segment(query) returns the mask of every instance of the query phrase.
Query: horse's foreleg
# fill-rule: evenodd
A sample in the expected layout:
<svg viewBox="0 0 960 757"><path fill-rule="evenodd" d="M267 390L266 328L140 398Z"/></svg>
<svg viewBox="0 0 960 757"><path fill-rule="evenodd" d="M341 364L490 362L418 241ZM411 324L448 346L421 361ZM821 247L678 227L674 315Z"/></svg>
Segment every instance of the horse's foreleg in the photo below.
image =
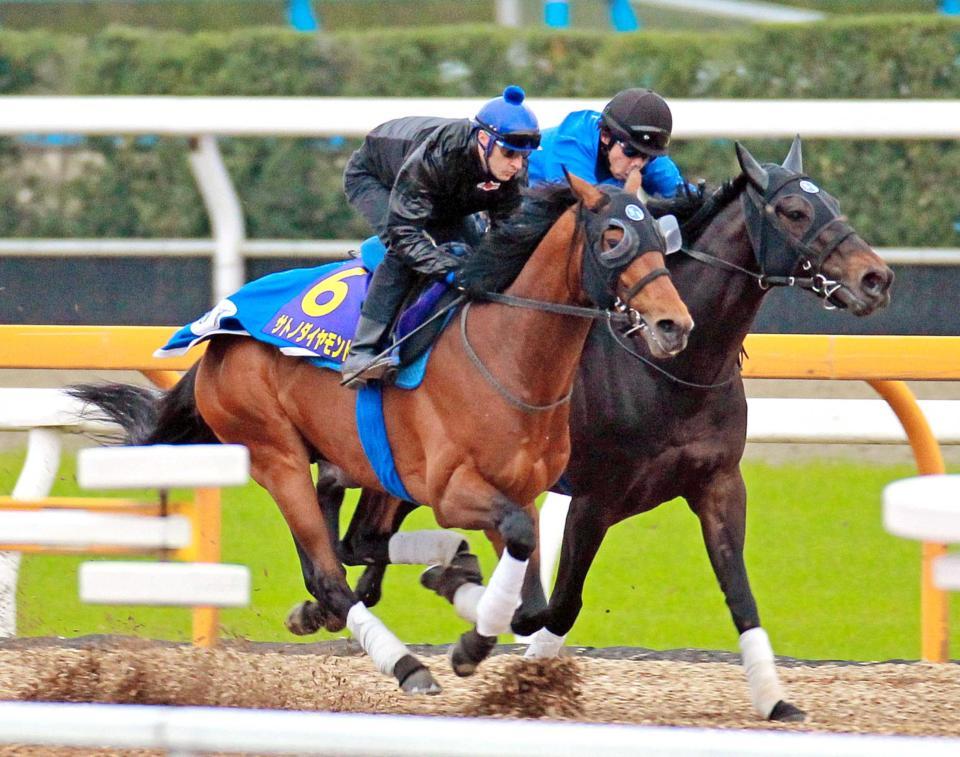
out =
<svg viewBox="0 0 960 757"><path fill-rule="evenodd" d="M544 658L557 656L582 607L582 595L585 579L607 531L607 526L598 516L604 508L595 506L588 498L576 497L571 501L565 524L557 576L545 617L536 617L529 621L531 625L543 626L536 634L525 655L530 658Z"/></svg>
<svg viewBox="0 0 960 757"><path fill-rule="evenodd" d="M477 622L474 629L462 635L451 651L451 661L454 671L461 676L471 675L479 663L489 655L496 643L497 636L510 630L510 622L519 603L524 579L530 558L536 547L535 519L530 514L533 504L523 509L471 472L458 472L450 480L446 493L436 509L438 520L444 525L486 529L496 528L506 547L476 607Z"/></svg>
<svg viewBox="0 0 960 757"><path fill-rule="evenodd" d="M805 717L803 712L786 700L776 671L774 654L767 633L761 626L756 603L751 590L743 557L745 534L746 489L738 467L715 475L697 496L688 498L690 506L699 518L707 552L740 638L742 658L754 708L763 718L791 722L802 721Z"/></svg>

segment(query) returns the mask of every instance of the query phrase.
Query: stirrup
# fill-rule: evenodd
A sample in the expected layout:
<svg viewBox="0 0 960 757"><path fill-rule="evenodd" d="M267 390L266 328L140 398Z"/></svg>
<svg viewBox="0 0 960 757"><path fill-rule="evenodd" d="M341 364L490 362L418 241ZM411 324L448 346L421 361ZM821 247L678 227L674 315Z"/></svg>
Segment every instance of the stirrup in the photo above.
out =
<svg viewBox="0 0 960 757"><path fill-rule="evenodd" d="M398 360L393 356L389 354L373 358L360 369L348 375L344 375L340 384L348 388L359 388L374 380L386 380L396 374L399 368Z"/></svg>

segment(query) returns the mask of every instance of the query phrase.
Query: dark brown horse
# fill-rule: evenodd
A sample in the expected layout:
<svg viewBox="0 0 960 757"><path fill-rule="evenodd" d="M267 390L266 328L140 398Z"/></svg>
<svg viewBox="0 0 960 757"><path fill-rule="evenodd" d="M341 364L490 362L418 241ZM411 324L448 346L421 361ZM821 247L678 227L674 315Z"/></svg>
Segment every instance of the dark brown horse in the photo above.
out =
<svg viewBox="0 0 960 757"><path fill-rule="evenodd" d="M512 268L511 302L464 306L458 323L443 333L434 348L422 386L414 392L387 387L383 393L384 418L396 468L413 500L431 505L440 526L490 531L504 544L503 556L477 612L477 627L463 636L452 660L461 671L472 670L492 650L498 633L506 632L518 602L528 560L536 564L536 496L560 478L569 454L569 395L592 316L619 299L642 317L651 351L664 358L682 350L693 323L664 268L664 242L656 224L637 202L634 185L623 191L603 192L572 176L570 186L538 193L510 227L491 237L472 265L476 270L497 272L499 260ZM248 446L253 478L268 490L288 522L300 555L307 589L316 600L296 607L287 624L299 633L348 627L383 673L395 676L405 692L439 691L429 671L372 615L349 587L334 545L336 534L321 514L309 467L313 460L336 466L350 485L383 489L358 437L355 392L340 387L338 374L284 355L273 347L246 337L214 336L198 366L161 399L123 387L76 387L74 393L96 404L131 431L130 444L216 440ZM523 590L532 607L546 607L535 567Z"/></svg>
<svg viewBox="0 0 960 757"><path fill-rule="evenodd" d="M566 521L558 575L547 611L524 602L514 619L513 630L525 635L544 627L531 647L531 656L556 655L581 608L583 583L607 530L616 523L682 496L699 519L706 549L738 632L753 702L760 716L780 720L802 720L802 713L784 699L776 673L772 649L763 630L743 559L746 491L739 467L746 439L747 407L739 367L742 344L766 294L773 286L797 286L811 291L826 304L863 317L888 304L893 273L841 216L837 202L803 174L800 142L797 138L783 166L761 165L738 144L737 155L744 173L699 202L665 202L658 210L679 215L688 249L667 259L673 278L698 325L684 353L666 364L639 342L624 340L599 323L590 332L581 360L571 407L572 454L564 478L573 494ZM341 548L348 557L353 546L397 528L410 505L366 491ZM474 613L476 572L455 564L429 576L430 585L452 600L467 619ZM371 604L379 595L384 565L368 567L357 590ZM339 508L339 492L320 486L321 501L333 512Z"/></svg>

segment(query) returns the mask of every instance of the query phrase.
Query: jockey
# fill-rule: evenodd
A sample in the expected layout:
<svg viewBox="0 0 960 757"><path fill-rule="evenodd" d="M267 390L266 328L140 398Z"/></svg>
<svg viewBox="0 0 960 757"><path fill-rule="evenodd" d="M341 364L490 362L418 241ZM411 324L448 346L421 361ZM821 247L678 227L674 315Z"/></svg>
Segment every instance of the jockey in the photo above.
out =
<svg viewBox="0 0 960 757"><path fill-rule="evenodd" d="M529 158L529 180L531 185L564 179L563 168L595 184L606 183L622 187L631 171L640 169L642 176L642 188L649 197L672 198L684 182L677 165L666 155L672 129L672 115L668 105L660 95L648 89L632 88L617 93L600 112L586 110L569 113L559 126L543 130L542 149Z"/></svg>
<svg viewBox="0 0 960 757"><path fill-rule="evenodd" d="M485 103L473 120L411 117L392 120L375 128L349 160L344 173L344 187L349 203L367 219L388 250L372 277L348 357L341 368L345 378L365 368L365 372L345 384L354 389L396 367L398 359L391 354L370 365L381 349L381 340L418 275L441 278L456 273L480 236L472 214L485 210L494 226L520 205L520 190L527 185L527 157L541 144L538 120L524 101L525 94L519 86L507 86L502 95Z"/></svg>

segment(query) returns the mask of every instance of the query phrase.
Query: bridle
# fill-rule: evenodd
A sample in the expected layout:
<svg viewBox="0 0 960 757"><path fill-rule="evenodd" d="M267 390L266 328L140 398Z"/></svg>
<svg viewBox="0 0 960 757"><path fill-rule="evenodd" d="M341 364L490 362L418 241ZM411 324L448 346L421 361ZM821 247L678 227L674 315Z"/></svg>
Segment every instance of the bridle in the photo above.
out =
<svg viewBox="0 0 960 757"><path fill-rule="evenodd" d="M856 233L845 216L837 214L838 208L832 210L822 198L816 203L811 202L814 208L814 222L803 238L797 239L777 216L775 202L779 194L792 184L806 181L812 183L808 177L792 173L776 184L771 183L762 195L751 182L747 184L742 201L750 239L759 268L759 272L734 264L708 253L685 246L680 249L683 254L708 265L734 271L754 279L760 288L765 290L775 287L798 287L812 292L824 300L824 308L831 311L845 306L836 301L832 297L845 285L824 275L822 268L824 263L845 240ZM632 356L679 385L700 389L716 389L729 385L737 375L736 370L726 379L716 383L702 384L681 379L631 348L610 328L610 332L615 344ZM769 271L771 242L778 243L781 260L777 261L784 270ZM836 236L819 251L812 244L833 226L839 227ZM625 337L646 326L640 322L635 328L626 332ZM785 258L784 252L793 252L792 265ZM827 214L830 217L817 225L818 216ZM798 275L794 273L798 268L807 275Z"/></svg>
<svg viewBox="0 0 960 757"><path fill-rule="evenodd" d="M790 232L778 216L775 207L777 196L792 184L811 181L803 175L790 175L761 194L752 184L748 184L742 201L747 222L747 229L759 268L759 272L728 262L708 253L685 246L680 252L703 263L732 270L753 278L763 290L779 286L804 288L824 300L824 308L830 310L846 307L833 297L844 285L823 273L823 264L844 241L856 233L843 215L837 215L822 199L816 203L811 202L814 208L814 222L802 238L798 239ZM812 244L833 226L839 227L835 237L819 250ZM778 270L770 271L770 259L771 241L779 245ZM831 215L820 224L815 223L819 215ZM792 259L787 259L783 252L793 252ZM794 272L799 268L805 275L798 275Z"/></svg>
<svg viewBox="0 0 960 757"><path fill-rule="evenodd" d="M645 244L642 252L640 237L634 226L618 217L606 217L602 218L603 230L591 239L586 230L588 226L585 206L581 201L577 213L577 232L571 238L570 253L583 233L584 256L593 256L597 270L607 270L618 279L623 270L638 257L656 249L663 251L663 239L659 236L657 249ZM483 292L478 299L505 305L561 315L605 321L612 333L614 323L624 324L629 327L627 334L647 327L639 313L625 305L645 287L658 278L672 276L666 267L658 267L647 273L627 289L622 296L613 295L611 307L588 307L549 302L495 292ZM557 400L544 404L531 404L517 397L499 382L484 364L469 341L467 334L467 315L472 302L468 301L461 310L460 321L461 339L468 357L486 381L510 404L527 413L539 412L554 409L570 401L574 388ZM602 232L611 227L620 228L624 235L611 250L588 249L602 244Z"/></svg>

